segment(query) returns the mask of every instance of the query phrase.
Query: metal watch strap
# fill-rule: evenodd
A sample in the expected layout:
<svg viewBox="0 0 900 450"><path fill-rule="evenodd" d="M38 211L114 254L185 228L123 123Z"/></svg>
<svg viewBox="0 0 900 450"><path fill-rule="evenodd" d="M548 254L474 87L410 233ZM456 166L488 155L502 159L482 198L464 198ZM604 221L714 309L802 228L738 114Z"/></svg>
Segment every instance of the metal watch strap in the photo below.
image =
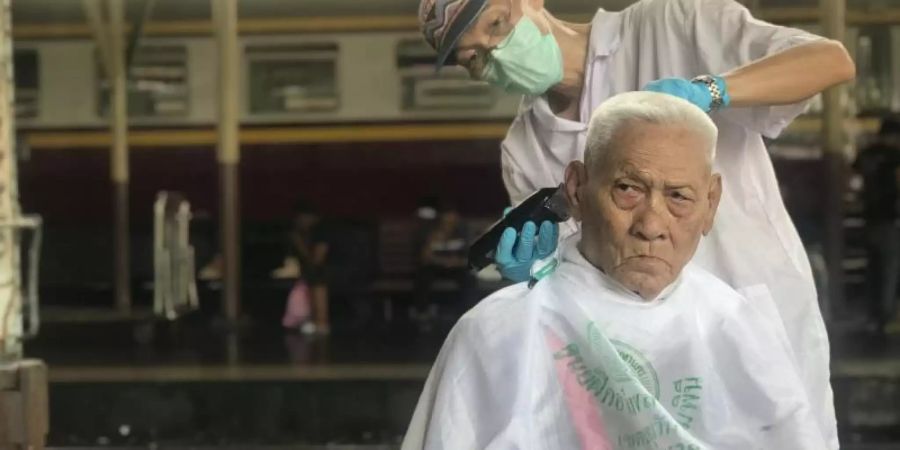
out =
<svg viewBox="0 0 900 450"><path fill-rule="evenodd" d="M724 105L723 94L715 77L708 75L702 75L692 79L692 82L697 83L701 83L705 85L711 94L710 112L715 111Z"/></svg>

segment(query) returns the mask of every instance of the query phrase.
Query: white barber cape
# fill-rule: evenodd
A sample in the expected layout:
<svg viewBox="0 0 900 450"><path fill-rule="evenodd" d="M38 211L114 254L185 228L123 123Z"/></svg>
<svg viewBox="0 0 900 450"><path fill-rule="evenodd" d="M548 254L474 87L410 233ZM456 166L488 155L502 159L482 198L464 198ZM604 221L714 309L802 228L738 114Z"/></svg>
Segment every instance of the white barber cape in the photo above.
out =
<svg viewBox="0 0 900 450"><path fill-rule="evenodd" d="M675 283L656 299L647 303L585 261L575 245L581 234L575 234L563 244L561 267L530 290L522 283L494 293L466 314L451 331L430 373L403 444L403 450L541 449L554 450L654 449L683 450L715 449L820 450L826 446L790 357L785 336L745 298L703 269L689 264Z"/></svg>
<svg viewBox="0 0 900 450"><path fill-rule="evenodd" d="M559 185L567 163L583 157L587 125L592 111L606 99L619 93L641 89L647 82L666 77L690 78L702 74L720 74L770 54L821 38L799 30L776 26L754 19L745 8L732 0L643 0L618 13L599 11L593 19L579 122L554 116L544 97L526 98L502 145L503 178L513 203L518 203L538 188ZM724 191L712 232L701 244L694 261L750 298L771 296L776 306L772 320L783 323L799 373L830 449L839 448L829 372L829 347L809 263L803 246L785 208L762 136L774 137L807 106L805 104L777 107L727 108L711 115L719 129L715 169L723 175ZM576 229L572 221L561 228L562 237Z"/></svg>

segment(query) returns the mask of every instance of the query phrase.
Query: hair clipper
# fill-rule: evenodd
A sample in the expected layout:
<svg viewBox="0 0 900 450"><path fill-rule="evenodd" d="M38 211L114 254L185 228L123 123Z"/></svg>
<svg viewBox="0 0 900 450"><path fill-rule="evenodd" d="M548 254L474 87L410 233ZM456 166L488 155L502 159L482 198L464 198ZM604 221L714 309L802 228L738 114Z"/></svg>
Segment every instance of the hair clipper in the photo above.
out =
<svg viewBox="0 0 900 450"><path fill-rule="evenodd" d="M538 225L546 221L558 223L569 219L568 204L566 197L565 188L562 184L557 187L540 189L511 210L502 218L496 222L470 246L468 257L469 268L475 271L479 271L494 261L495 252L502 234L506 228L511 227L520 231L527 222L531 221Z"/></svg>

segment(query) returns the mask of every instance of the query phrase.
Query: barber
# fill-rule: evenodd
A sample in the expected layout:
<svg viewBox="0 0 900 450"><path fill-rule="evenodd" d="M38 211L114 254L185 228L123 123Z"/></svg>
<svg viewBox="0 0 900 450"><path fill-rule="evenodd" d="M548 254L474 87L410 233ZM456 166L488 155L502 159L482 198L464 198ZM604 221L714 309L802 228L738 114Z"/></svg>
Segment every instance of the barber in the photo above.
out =
<svg viewBox="0 0 900 450"><path fill-rule="evenodd" d="M839 42L755 19L745 7L732 0L641 0L620 12L597 11L590 23L570 23L557 18L545 9L544 0L420 0L419 21L426 40L438 51L437 65L461 64L472 76L526 97L501 146L503 180L514 205L538 188L559 185L569 161L582 159L590 113L608 97L623 92L644 89L680 96L710 113L719 129L715 167L723 176L724 191L716 224L694 260L764 307L774 300L772 315L786 330L798 368L830 448L838 448L832 394L829 382L829 347L808 260L797 233L785 209L762 137L774 138L805 108L809 99L826 88L854 78L855 66ZM573 221L558 227L548 222L538 227L528 222L519 233L512 229L505 231L494 260L503 276L515 281L528 280L534 261L552 255L560 234L567 236L578 228Z"/></svg>

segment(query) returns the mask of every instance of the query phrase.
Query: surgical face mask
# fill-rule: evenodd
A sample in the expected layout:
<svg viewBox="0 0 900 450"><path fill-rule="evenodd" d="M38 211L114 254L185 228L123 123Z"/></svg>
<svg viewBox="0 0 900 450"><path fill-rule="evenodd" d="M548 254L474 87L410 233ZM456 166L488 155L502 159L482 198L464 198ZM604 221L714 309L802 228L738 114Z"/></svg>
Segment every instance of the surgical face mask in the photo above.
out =
<svg viewBox="0 0 900 450"><path fill-rule="evenodd" d="M522 17L512 31L497 47L493 49L482 73L482 79L509 92L527 95L541 95L563 79L562 57L560 47L551 33L544 35L529 17Z"/></svg>

